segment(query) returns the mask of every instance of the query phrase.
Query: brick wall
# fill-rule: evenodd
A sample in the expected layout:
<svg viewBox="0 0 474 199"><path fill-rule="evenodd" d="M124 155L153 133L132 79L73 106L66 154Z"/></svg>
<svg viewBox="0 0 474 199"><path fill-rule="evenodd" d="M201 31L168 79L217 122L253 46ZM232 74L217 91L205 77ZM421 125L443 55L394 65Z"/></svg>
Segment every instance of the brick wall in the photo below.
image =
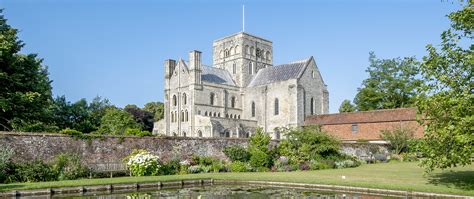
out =
<svg viewBox="0 0 474 199"><path fill-rule="evenodd" d="M423 128L416 120L417 115L415 108L401 108L399 109L389 109L372 111L345 113L330 114L310 116L306 118L305 124L306 126L313 125L321 125L322 130L343 140L380 140L381 130L390 130L401 127L403 128L407 128L413 131L415 137L419 138L423 136Z"/></svg>

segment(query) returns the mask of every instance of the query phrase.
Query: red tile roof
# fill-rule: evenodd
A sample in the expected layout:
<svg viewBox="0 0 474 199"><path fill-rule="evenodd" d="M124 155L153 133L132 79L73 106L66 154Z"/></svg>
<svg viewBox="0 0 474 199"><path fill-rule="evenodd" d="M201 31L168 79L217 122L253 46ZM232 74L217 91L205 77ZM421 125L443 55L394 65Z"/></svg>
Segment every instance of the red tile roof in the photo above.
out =
<svg viewBox="0 0 474 199"><path fill-rule="evenodd" d="M319 115L307 116L305 120L305 125L324 125L339 124L362 123L389 122L398 121L412 121L416 120L417 111L416 108L401 108L397 109L388 109L369 111L358 112L329 114Z"/></svg>

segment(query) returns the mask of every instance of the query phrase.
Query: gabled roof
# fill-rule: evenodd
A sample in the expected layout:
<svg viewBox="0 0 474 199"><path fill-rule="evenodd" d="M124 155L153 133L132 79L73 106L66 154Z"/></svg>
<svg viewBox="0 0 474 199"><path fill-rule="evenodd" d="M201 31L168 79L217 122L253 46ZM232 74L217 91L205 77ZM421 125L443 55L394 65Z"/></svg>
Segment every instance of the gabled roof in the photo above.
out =
<svg viewBox="0 0 474 199"><path fill-rule="evenodd" d="M313 57L303 60L292 62L288 64L284 64L266 68L259 70L255 77L247 87L253 87L277 82L284 81L291 79L295 79L299 78L304 71L306 67L309 63Z"/></svg>
<svg viewBox="0 0 474 199"><path fill-rule="evenodd" d="M389 122L410 121L415 121L417 118L417 112L416 108L399 108L397 109L386 109L369 111L357 112L343 113L339 113L319 115L307 116L305 120L305 125L329 125L344 124L367 123Z"/></svg>
<svg viewBox="0 0 474 199"><path fill-rule="evenodd" d="M235 83L232 78L229 72L226 70L214 67L209 66L201 65L202 69L201 80L204 81L217 84L223 84L228 85L235 86Z"/></svg>

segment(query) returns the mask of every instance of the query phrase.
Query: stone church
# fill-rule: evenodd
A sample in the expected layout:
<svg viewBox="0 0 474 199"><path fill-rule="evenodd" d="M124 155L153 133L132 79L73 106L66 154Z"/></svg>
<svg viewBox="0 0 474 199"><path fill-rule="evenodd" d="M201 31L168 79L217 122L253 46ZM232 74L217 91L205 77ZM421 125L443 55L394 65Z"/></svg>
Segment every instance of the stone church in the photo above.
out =
<svg viewBox="0 0 474 199"><path fill-rule="evenodd" d="M155 123L154 133L170 136L207 137L248 137L259 127L271 135L272 139L281 139L277 127L295 127L303 125L306 116L328 113L328 90L313 57L285 64L273 65L273 54L272 41L243 32L235 34L213 41L213 64L210 66L202 64L200 51L190 51L188 61L167 59L165 63L164 106L164 119Z"/></svg>

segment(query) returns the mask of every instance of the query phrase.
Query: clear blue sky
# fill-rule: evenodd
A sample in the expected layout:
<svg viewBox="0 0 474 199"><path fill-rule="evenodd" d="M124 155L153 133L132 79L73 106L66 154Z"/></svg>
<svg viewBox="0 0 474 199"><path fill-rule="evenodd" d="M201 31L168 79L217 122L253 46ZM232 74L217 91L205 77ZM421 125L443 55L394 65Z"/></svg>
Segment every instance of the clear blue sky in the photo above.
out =
<svg viewBox="0 0 474 199"><path fill-rule="evenodd" d="M449 27L449 21L445 16L449 13L460 8L459 3L438 0L360 1L188 1L165 1L79 0L75 1L61 0L0 0L0 7L4 8L4 14L10 25L20 30L19 36L26 44L23 53L37 53L49 68L54 95L66 95L68 100L73 101L83 98L90 100L97 95L110 99L112 103L121 106L128 104L136 104L140 106L149 101L163 101L163 63L165 59L188 59L188 52L195 49L202 51L204 64L211 64L212 40L241 31L241 5L245 4L246 32L269 39L273 41L274 64L279 64L314 56L330 93L330 112L336 112L343 99L353 99L363 79L367 77L368 56L370 51L374 51L379 58L390 58L408 56L415 56L420 59L426 54L425 47L428 43L439 44L439 34Z"/></svg>

